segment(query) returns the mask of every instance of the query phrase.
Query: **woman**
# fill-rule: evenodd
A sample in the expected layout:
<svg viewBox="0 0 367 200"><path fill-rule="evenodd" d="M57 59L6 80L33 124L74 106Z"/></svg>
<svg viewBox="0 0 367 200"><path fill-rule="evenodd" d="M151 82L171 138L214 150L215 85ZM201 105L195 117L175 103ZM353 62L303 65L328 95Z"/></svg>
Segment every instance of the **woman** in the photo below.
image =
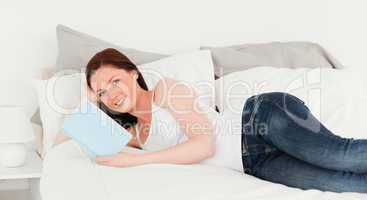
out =
<svg viewBox="0 0 367 200"><path fill-rule="evenodd" d="M119 167L126 167L154 163L191 164L205 161L215 164L232 168L265 180L303 189L317 189L325 191L344 192L367 192L367 140L356 140L342 138L333 134L313 116L302 100L288 93L274 92L255 95L247 99L240 116L224 115L215 117L217 123L213 123L210 112L203 112L203 107L196 107L196 96L192 88L179 84L175 80L166 78L160 79L153 89L149 91L141 74L134 64L125 56L116 50L112 49L106 49L96 54L89 62L86 71L87 84L90 90L95 96L95 100L103 110L131 132L135 136L128 145L152 151L142 154L122 152L114 156L96 158L98 164ZM219 138L219 132L226 129L216 127L219 118L226 120L237 119L240 124L238 131ZM176 129L159 127L159 123L167 125L177 125L181 128ZM60 143L68 138L60 133L56 143Z"/></svg>

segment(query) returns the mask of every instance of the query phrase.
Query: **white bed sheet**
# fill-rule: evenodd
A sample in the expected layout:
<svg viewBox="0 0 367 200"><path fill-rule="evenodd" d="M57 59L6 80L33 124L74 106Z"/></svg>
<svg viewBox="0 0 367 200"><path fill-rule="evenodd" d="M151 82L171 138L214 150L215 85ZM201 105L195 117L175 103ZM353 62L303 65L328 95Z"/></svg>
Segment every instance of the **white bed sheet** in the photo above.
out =
<svg viewBox="0 0 367 200"><path fill-rule="evenodd" d="M254 177L228 169L201 164L189 165L153 164L127 168L116 168L97 165L89 160L76 142L70 140L53 148L47 155L44 160L43 174L41 180L41 193L43 200L111 200L132 199L189 200L193 199L208 200L224 199L224 200L247 199L255 200L262 199L286 200L331 199L367 199L367 194L349 193L341 193L323 192L315 190L310 190L306 191L264 181L258 179ZM137 149L129 148L126 150L139 150Z"/></svg>

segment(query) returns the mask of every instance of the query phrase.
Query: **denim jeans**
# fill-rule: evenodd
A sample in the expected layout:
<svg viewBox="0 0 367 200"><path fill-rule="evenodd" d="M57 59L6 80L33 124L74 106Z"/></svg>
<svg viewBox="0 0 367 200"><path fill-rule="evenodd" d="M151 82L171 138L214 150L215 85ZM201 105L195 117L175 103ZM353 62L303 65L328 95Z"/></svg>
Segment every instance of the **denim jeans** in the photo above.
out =
<svg viewBox="0 0 367 200"><path fill-rule="evenodd" d="M367 140L358 140L342 138L334 134L323 125L312 114L302 100L290 94L281 92L269 92L250 97L246 102L243 109L242 118L242 160L245 173L269 181L303 189L316 189L324 191L343 192L367 192Z"/></svg>

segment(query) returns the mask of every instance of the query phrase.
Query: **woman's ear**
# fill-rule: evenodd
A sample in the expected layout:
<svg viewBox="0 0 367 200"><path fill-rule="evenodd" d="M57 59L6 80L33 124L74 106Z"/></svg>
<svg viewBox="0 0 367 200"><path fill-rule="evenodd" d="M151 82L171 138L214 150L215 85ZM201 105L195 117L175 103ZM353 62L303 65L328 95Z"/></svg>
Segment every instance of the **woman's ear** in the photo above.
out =
<svg viewBox="0 0 367 200"><path fill-rule="evenodd" d="M132 74L133 79L138 79L138 74L136 70L132 70L130 73Z"/></svg>

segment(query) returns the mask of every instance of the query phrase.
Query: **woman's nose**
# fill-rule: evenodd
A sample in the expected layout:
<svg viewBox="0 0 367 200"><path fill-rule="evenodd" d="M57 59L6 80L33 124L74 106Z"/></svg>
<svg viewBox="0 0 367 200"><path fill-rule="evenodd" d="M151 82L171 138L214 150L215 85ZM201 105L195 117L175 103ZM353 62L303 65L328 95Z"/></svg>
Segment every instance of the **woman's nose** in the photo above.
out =
<svg viewBox="0 0 367 200"><path fill-rule="evenodd" d="M108 95L108 100L111 102L109 103L113 103L116 99L118 96L118 95L117 91L110 91L110 93Z"/></svg>

